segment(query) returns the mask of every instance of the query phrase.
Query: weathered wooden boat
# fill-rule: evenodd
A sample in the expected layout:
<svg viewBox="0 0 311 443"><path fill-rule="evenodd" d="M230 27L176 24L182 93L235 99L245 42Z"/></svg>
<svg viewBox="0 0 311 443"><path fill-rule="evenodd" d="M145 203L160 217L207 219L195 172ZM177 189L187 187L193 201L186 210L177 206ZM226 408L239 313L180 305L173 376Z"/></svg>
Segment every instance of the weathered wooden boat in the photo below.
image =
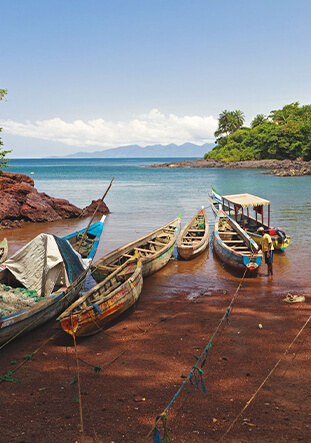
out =
<svg viewBox="0 0 311 443"><path fill-rule="evenodd" d="M88 252L85 259L80 254L76 252L69 242L78 250L80 246L79 232L63 238L47 234L41 234L18 251L10 258L0 265L0 289L1 293L0 310L0 344L5 344L20 335L40 325L58 315L75 300L84 284L103 229L105 217L104 215L100 221L89 227L85 237L88 242Z"/></svg>
<svg viewBox="0 0 311 443"><path fill-rule="evenodd" d="M6 238L5 238L1 241L0 242L0 263L4 262L6 260L8 253L8 242Z"/></svg>
<svg viewBox="0 0 311 443"><path fill-rule="evenodd" d="M181 221L180 217L178 217L165 225L138 239L131 242L115 250L96 261L92 266L92 277L98 282L102 281L113 271L123 264L130 258L135 257L135 250L139 253L142 261L143 277L146 277L156 272L165 266L171 258L180 227Z"/></svg>
<svg viewBox="0 0 311 443"><path fill-rule="evenodd" d="M94 334L100 331L136 303L140 295L143 286L142 265L140 258L131 259L122 265L77 300L60 315L58 319L64 331L71 335L78 336L86 336Z"/></svg>
<svg viewBox="0 0 311 443"><path fill-rule="evenodd" d="M103 216L99 222L90 225L86 233L85 234L85 229L75 232L63 237L63 239L68 241L71 245L73 249L79 253L83 258L93 259L96 253L100 239L101 233L103 229L104 223L106 216ZM100 228L101 229L100 236L99 233Z"/></svg>
<svg viewBox="0 0 311 443"><path fill-rule="evenodd" d="M250 194L239 194L222 196L212 188L212 192L210 195L210 203L215 216L217 215L219 209L222 209L242 227L256 243L260 244L261 235L257 233L257 228L262 227L270 235L273 243L274 249L282 251L287 248L290 242L290 237L286 235L284 231L280 228L274 228L270 226L270 201ZM264 208L267 208L267 224L264 220ZM253 209L254 214L250 214L250 209Z"/></svg>
<svg viewBox="0 0 311 443"><path fill-rule="evenodd" d="M187 260L191 259L197 256L203 252L207 248L209 241L209 228L207 216L203 206L192 218L186 225L182 230L178 238L177 245L178 254L184 259Z"/></svg>
<svg viewBox="0 0 311 443"><path fill-rule="evenodd" d="M229 266L237 270L242 271L246 270L255 275L262 261L262 254L257 245L240 226L223 211L219 210L215 221L213 241L214 251L223 262Z"/></svg>

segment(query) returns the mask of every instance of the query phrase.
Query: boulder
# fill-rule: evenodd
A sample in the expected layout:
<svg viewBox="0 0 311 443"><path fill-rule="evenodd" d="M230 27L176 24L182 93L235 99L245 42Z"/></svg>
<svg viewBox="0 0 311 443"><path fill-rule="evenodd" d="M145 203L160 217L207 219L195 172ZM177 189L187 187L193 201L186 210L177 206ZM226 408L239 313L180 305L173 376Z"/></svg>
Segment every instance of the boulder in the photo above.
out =
<svg viewBox="0 0 311 443"><path fill-rule="evenodd" d="M94 212L97 207L98 207L97 211L103 214L107 214L109 213L109 209L105 203L99 199L97 200L92 200L92 202L90 205L83 209L83 215L86 216L91 216Z"/></svg>
<svg viewBox="0 0 311 443"><path fill-rule="evenodd" d="M20 227L23 221L40 222L53 221L62 219L75 218L81 216L92 215L100 200L94 201L84 209L79 208L64 199L54 198L44 193L39 193L34 186L34 182L32 178L24 174L3 172L0 176L0 229ZM109 210L105 203L101 202L98 211L105 214L109 213Z"/></svg>

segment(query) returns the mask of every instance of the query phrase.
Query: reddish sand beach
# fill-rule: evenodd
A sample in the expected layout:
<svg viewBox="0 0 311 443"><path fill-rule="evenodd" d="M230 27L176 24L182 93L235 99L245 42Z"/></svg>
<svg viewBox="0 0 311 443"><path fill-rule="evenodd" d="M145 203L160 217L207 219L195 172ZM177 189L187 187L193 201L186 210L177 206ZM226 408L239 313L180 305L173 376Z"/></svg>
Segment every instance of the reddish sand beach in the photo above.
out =
<svg viewBox="0 0 311 443"><path fill-rule="evenodd" d="M72 338L64 333L56 321L52 321L14 341L1 349L1 388L2 407L0 413L2 441L15 442L134 442L153 441L150 435L157 416L167 408L204 349L216 330L241 281L241 277L232 274L222 267L211 248L192 262L187 262L174 259L161 271L145 280L142 294L136 306L108 329L94 336L78 340L76 349ZM242 442L308 441L310 437L311 400L310 379L311 373L310 356L311 334L310 309L310 291L300 282L282 280L282 256L276 255L274 277L267 279L265 266L257 278L245 279L237 294L228 319L222 323L213 339L203 371L203 377L206 393L188 381L168 410L167 428L172 441L181 443L221 441ZM305 296L306 303L287 304L283 301L288 292Z"/></svg>

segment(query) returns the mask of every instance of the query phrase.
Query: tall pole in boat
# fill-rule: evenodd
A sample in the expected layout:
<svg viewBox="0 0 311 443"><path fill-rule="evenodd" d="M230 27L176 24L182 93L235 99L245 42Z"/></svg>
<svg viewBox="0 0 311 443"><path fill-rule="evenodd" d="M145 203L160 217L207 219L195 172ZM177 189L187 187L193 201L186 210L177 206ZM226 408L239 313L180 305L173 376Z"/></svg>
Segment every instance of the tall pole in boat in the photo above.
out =
<svg viewBox="0 0 311 443"><path fill-rule="evenodd" d="M100 205L104 200L111 186L114 179L114 177L113 177L105 193L102 198L99 202L91 218L87 227L84 232L81 240L79 244L77 252L79 252L79 251L84 240L88 230L91 224L92 223L97 211L98 211Z"/></svg>
<svg viewBox="0 0 311 443"><path fill-rule="evenodd" d="M244 209L242 206L242 212L243 226L244 231L245 229L245 220L244 213Z"/></svg>

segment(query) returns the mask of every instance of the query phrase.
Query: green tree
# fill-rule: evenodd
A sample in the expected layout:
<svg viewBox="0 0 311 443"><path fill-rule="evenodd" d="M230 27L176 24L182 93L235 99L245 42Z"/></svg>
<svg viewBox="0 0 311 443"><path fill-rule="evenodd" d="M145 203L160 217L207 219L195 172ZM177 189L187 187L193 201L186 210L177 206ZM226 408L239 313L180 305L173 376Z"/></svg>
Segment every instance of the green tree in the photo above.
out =
<svg viewBox="0 0 311 443"><path fill-rule="evenodd" d="M12 151L6 151L2 149L3 143L0 137L0 174L2 173L2 169L3 169L9 166L8 165L9 159L6 158L6 155ZM5 89L0 89L0 101L4 98L7 93L7 90ZM2 132L2 128L0 128L0 133Z"/></svg>
<svg viewBox="0 0 311 443"><path fill-rule="evenodd" d="M299 159L311 161L311 105L300 106L299 101L285 106L281 109L271 111L269 118L259 113L254 119L251 124L251 128L241 127L234 129L244 121L244 114L240 115L240 111L224 111L220 116L218 134L227 134L217 139L217 146L211 151L205 154L204 158L211 158L220 159L226 161L232 161L252 159L275 159L279 160L286 159Z"/></svg>
<svg viewBox="0 0 311 443"><path fill-rule="evenodd" d="M228 135L230 135L237 130L242 127L243 124L245 120L245 117L242 111L238 110L232 111L224 110L219 116L218 123L218 127L217 132L216 130L214 134L216 138L223 134Z"/></svg>
<svg viewBox="0 0 311 443"><path fill-rule="evenodd" d="M264 114L259 114L255 116L251 123L251 127L252 129L255 128L255 127L265 123L269 120L268 119Z"/></svg>
<svg viewBox="0 0 311 443"><path fill-rule="evenodd" d="M290 120L293 120L298 116L299 112L299 102L296 102L285 106L280 110L275 110L271 111L270 116L270 117L274 123L279 124L284 124Z"/></svg>

